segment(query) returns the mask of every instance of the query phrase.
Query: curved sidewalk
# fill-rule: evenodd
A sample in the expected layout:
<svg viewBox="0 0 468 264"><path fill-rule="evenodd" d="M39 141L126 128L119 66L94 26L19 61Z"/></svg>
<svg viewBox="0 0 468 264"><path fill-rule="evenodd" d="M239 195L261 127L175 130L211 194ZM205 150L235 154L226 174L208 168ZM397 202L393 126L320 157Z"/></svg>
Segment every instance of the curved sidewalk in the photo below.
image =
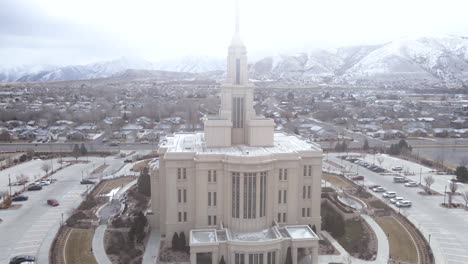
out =
<svg viewBox="0 0 468 264"><path fill-rule="evenodd" d="M349 254L327 231L322 231L322 235L329 240L332 245L340 252L340 255L319 255L319 263L342 262L349 257L353 264L378 264L387 263L389 259L389 246L388 239L385 233L379 225L370 216L361 214L361 216L369 225L375 233L378 243L376 260L372 261L368 261L359 259L349 255Z"/></svg>
<svg viewBox="0 0 468 264"><path fill-rule="evenodd" d="M107 227L107 225L99 225L96 229L93 238L92 244L93 254L98 264L111 264L111 262L108 257L105 251L104 243L104 239L105 231Z"/></svg>

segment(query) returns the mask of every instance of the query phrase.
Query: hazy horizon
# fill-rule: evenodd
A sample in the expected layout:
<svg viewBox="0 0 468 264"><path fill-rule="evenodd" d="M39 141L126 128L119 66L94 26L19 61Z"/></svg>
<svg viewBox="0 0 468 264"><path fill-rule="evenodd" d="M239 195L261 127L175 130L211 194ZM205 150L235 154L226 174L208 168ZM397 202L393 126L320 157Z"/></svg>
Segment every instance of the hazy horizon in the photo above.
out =
<svg viewBox="0 0 468 264"><path fill-rule="evenodd" d="M139 58L154 62L190 56L224 58L234 29L234 0L224 1L209 0L193 1L137 1L132 3L124 1L102 1L18 0L0 1L0 56L2 66L29 65L68 65L85 64L121 58ZM249 57L253 59L276 54L335 48L346 46L383 44L403 37L443 35L468 36L468 21L463 18L468 2L456 0L448 1L394 1L390 4L382 1L363 0L350 2L337 0L320 3L301 0L292 0L287 3L262 0L241 1L241 34L249 53Z"/></svg>

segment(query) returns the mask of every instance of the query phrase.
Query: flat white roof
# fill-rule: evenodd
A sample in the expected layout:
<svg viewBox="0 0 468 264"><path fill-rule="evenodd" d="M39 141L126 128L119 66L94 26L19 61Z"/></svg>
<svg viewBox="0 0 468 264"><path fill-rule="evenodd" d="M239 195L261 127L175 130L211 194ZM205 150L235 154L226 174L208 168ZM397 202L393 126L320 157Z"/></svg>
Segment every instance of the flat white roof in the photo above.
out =
<svg viewBox="0 0 468 264"><path fill-rule="evenodd" d="M289 234L292 239L305 239L318 238L316 234L311 230L309 226L303 225L305 226L287 226L285 227Z"/></svg>
<svg viewBox="0 0 468 264"><path fill-rule="evenodd" d="M214 230L192 230L192 243L212 243L216 242L216 231Z"/></svg>
<svg viewBox="0 0 468 264"><path fill-rule="evenodd" d="M166 142L161 145L161 147L166 147L168 152L193 152L207 154L222 154L238 156L260 156L272 154L289 153L308 150L317 151L321 151L320 146L315 143L303 140L294 135L287 135L283 133L274 133L274 144L270 147L255 147L244 145L237 145L229 147L206 147L204 136L204 133L200 132L201 133L181 133L166 137Z"/></svg>

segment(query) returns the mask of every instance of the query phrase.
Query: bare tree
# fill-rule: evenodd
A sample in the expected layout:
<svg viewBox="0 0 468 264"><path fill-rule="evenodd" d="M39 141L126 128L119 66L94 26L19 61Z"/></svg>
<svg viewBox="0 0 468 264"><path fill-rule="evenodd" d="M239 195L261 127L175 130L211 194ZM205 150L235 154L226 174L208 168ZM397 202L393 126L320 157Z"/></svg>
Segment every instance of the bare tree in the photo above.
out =
<svg viewBox="0 0 468 264"><path fill-rule="evenodd" d="M452 203L452 199L453 195L455 195L458 188L458 186L456 182L452 181L451 181L449 185L449 198L448 196L449 200L449 205L453 204Z"/></svg>
<svg viewBox="0 0 468 264"><path fill-rule="evenodd" d="M382 164L384 161L385 160L383 156L379 156L378 158L377 156L377 160L379 163L379 164L381 168Z"/></svg>
<svg viewBox="0 0 468 264"><path fill-rule="evenodd" d="M435 181L432 175L429 175L425 177L424 180L426 187L425 189L428 194L432 193L430 191L430 187L434 182Z"/></svg>
<svg viewBox="0 0 468 264"><path fill-rule="evenodd" d="M462 196L465 202L465 208L468 209L468 191L466 191L462 193Z"/></svg>
<svg viewBox="0 0 468 264"><path fill-rule="evenodd" d="M42 164L41 168L46 174L47 176L49 169L50 171L51 166L47 163L46 162Z"/></svg>
<svg viewBox="0 0 468 264"><path fill-rule="evenodd" d="M466 167L468 164L468 156L465 156L461 158L460 159L459 165L462 167Z"/></svg>
<svg viewBox="0 0 468 264"><path fill-rule="evenodd" d="M23 174L19 174L21 175L17 175L16 178L18 183L22 185L24 185L29 181L29 177Z"/></svg>

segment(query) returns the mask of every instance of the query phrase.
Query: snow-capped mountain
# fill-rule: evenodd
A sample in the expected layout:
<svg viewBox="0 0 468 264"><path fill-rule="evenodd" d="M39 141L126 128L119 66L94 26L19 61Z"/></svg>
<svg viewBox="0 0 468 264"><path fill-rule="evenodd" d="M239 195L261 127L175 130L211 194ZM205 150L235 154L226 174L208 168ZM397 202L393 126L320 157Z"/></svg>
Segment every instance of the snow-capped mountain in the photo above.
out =
<svg viewBox="0 0 468 264"><path fill-rule="evenodd" d="M386 84L390 85L427 84L449 87L459 87L468 85L468 38L457 36L404 38L380 45L346 47L329 50L318 49L293 55L289 54L270 56L250 63L250 78L255 80L284 81L291 83L297 82L303 84L321 83L351 85L365 85ZM201 73L215 71L225 71L225 59L208 57L186 57L184 58L153 63L139 59L130 59L124 58L117 60L86 65L59 67L32 67L0 68L0 81L6 82L17 81L47 81L89 79L109 77L115 75L123 76L122 73L129 69L154 70L176 72Z"/></svg>

